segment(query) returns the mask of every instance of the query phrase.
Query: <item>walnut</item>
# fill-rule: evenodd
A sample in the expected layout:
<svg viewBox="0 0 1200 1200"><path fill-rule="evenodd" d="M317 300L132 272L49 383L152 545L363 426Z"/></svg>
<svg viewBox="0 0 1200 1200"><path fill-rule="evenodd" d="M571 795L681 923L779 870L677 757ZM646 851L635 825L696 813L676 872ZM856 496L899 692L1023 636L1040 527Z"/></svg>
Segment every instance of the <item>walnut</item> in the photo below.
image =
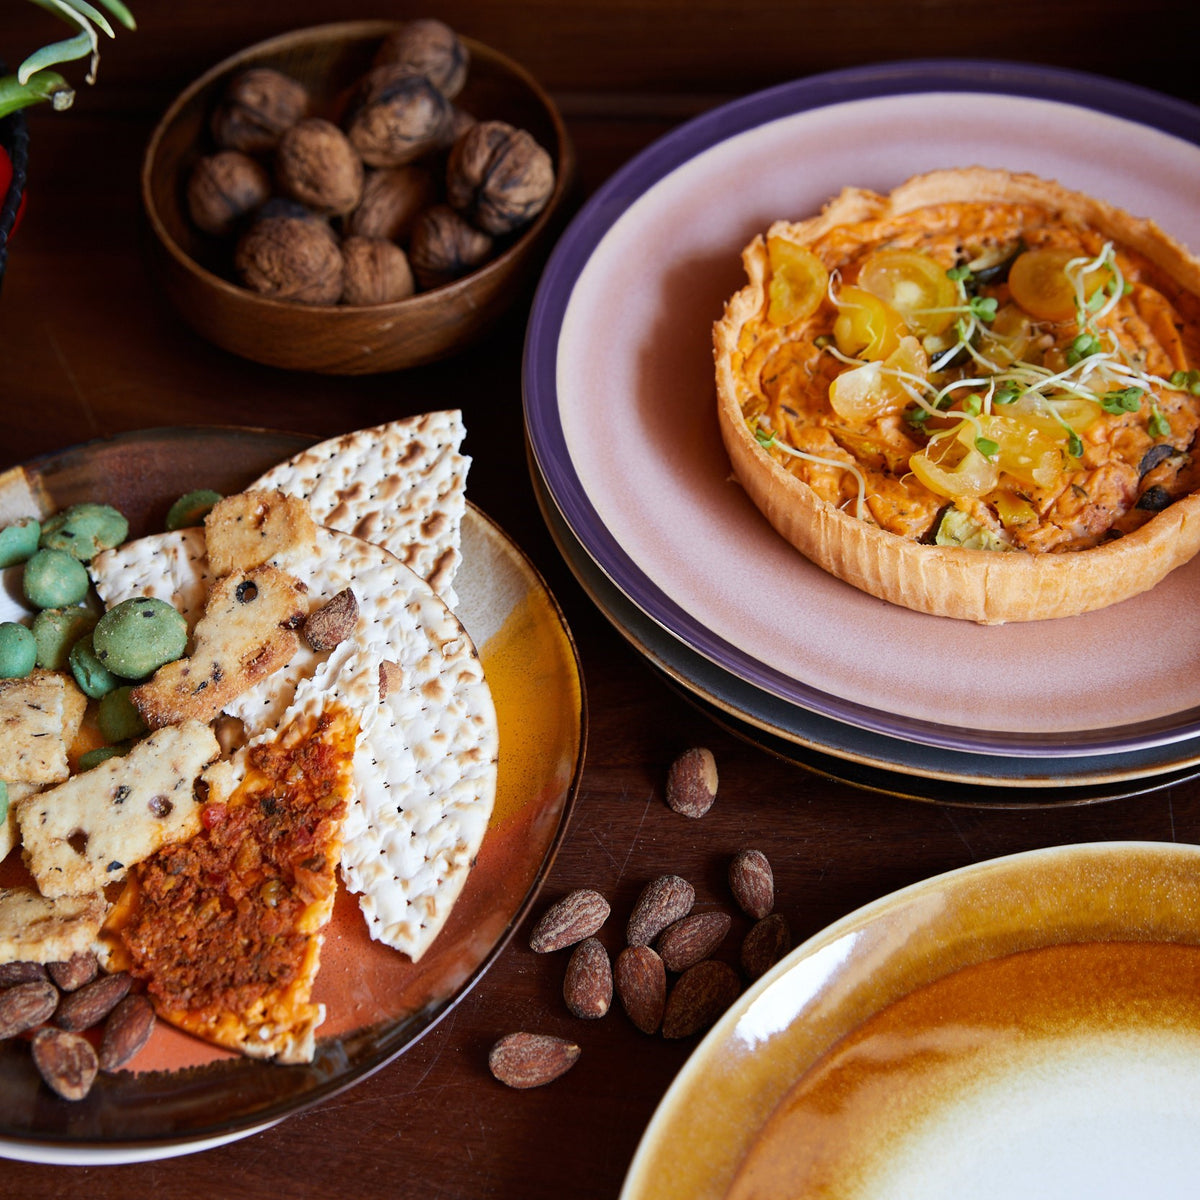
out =
<svg viewBox="0 0 1200 1200"><path fill-rule="evenodd" d="M465 82L469 65L469 51L451 28L436 19L429 18L408 21L399 29L387 37L381 45L375 59L375 66L399 66L408 73L425 77L449 99L458 94Z"/></svg>
<svg viewBox="0 0 1200 1200"><path fill-rule="evenodd" d="M402 167L369 170L366 174L360 204L346 220L345 229L346 234L383 238L406 243L418 213L438 200L438 181L430 170L421 165L410 164Z"/></svg>
<svg viewBox="0 0 1200 1200"><path fill-rule="evenodd" d="M350 212L358 205L362 192L364 173L362 161L340 129L323 118L305 118L288 129L280 139L275 160L276 178L284 193L319 213L342 215Z"/></svg>
<svg viewBox="0 0 1200 1200"><path fill-rule="evenodd" d="M471 271L485 261L491 253L493 242L491 236L473 226L448 205L437 205L422 213L415 224L409 246L409 260L417 280L423 288L437 287Z"/></svg>
<svg viewBox="0 0 1200 1200"><path fill-rule="evenodd" d="M234 265L240 280L251 290L272 298L311 304L335 304L343 291L344 262L336 237L325 223L314 219L289 216L273 216L256 220L239 241L235 251Z"/></svg>
<svg viewBox="0 0 1200 1200"><path fill-rule="evenodd" d="M553 165L549 155L528 132L501 121L479 121L459 138L451 151L447 167L447 201L480 228L494 235L505 234L527 223L545 206L553 190L555 179Z"/></svg>
<svg viewBox="0 0 1200 1200"><path fill-rule="evenodd" d="M188 212L194 224L205 233L219 237L230 235L239 222L265 202L271 195L271 181L268 172L258 161L239 151L223 150L198 159L189 177L186 192Z"/></svg>
<svg viewBox="0 0 1200 1200"><path fill-rule="evenodd" d="M381 67L373 70L364 78L347 127L350 142L369 166L394 167L407 164L449 144L454 122L452 106L439 90L423 77L406 74L392 67Z"/></svg>
<svg viewBox="0 0 1200 1200"><path fill-rule="evenodd" d="M345 269L342 303L349 305L375 305L404 299L413 294L415 287L413 274L404 251L393 242L383 238L352 236L345 239L342 246Z"/></svg>
<svg viewBox="0 0 1200 1200"><path fill-rule="evenodd" d="M230 80L221 103L212 116L212 132L218 147L240 150L249 154L265 154L273 151L281 135L307 112L309 101L307 90L301 83L272 68L252 68L239 73Z"/></svg>

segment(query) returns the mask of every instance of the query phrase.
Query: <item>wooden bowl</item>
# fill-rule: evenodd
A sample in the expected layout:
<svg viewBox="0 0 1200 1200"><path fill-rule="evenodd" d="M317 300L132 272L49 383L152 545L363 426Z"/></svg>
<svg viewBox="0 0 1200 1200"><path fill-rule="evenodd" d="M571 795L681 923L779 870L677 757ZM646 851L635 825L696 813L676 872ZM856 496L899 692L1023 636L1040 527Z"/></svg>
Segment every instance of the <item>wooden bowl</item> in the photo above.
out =
<svg viewBox="0 0 1200 1200"><path fill-rule="evenodd" d="M500 119L529 131L554 159L556 182L550 201L530 225L498 242L496 256L467 276L403 300L370 307L314 306L263 297L233 282L231 246L204 235L191 224L186 207L185 186L196 159L214 150L208 123L231 75L252 66L271 66L292 76L309 87L312 113L336 120L352 87L367 70L379 42L401 22L365 21L330 24L296 31L262 42L224 60L188 87L171 105L151 137L144 159L141 182L143 202L153 233L154 264L166 293L188 323L205 338L238 355L271 366L329 374L370 374L406 368L443 358L466 346L494 323L539 268L573 174L573 151L560 114L546 93L521 66L485 45L463 37L471 58L467 82L454 104L480 119Z"/></svg>

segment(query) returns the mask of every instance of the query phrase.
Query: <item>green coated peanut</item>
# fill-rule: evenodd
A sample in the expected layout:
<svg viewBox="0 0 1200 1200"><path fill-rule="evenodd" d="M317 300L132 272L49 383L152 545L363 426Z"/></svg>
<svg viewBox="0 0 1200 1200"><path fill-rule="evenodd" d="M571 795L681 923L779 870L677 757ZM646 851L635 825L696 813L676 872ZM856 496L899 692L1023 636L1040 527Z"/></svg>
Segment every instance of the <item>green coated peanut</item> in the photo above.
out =
<svg viewBox="0 0 1200 1200"><path fill-rule="evenodd" d="M78 762L79 771L83 772L89 770L107 760L113 757L122 757L129 752L125 746L108 745L95 748L80 755Z"/></svg>
<svg viewBox="0 0 1200 1200"><path fill-rule="evenodd" d="M70 651L78 640L93 629L97 621L95 613L85 607L74 606L62 608L42 609L33 620L32 631L37 646L37 665L51 670L61 670L67 668Z"/></svg>
<svg viewBox="0 0 1200 1200"><path fill-rule="evenodd" d="M81 691L90 698L99 699L120 685L120 680L109 671L94 653L92 633L89 632L77 640L70 650L68 662L73 676Z"/></svg>
<svg viewBox="0 0 1200 1200"><path fill-rule="evenodd" d="M108 505L92 503L81 503L70 507L43 522L40 544L43 548L62 550L82 562L88 562L101 550L113 548L121 544L128 535L128 521L118 510Z"/></svg>
<svg viewBox="0 0 1200 1200"><path fill-rule="evenodd" d="M207 489L199 489L187 493L177 499L168 511L165 524L169 532L201 525L209 511L223 498L220 493Z"/></svg>
<svg viewBox="0 0 1200 1200"><path fill-rule="evenodd" d="M36 666L37 644L33 633L25 626L15 622L0 623L0 679L25 678Z"/></svg>
<svg viewBox="0 0 1200 1200"><path fill-rule="evenodd" d="M115 606L101 617L93 633L93 648L97 658L109 671L125 679L140 680L150 675L161 666L182 656L186 647L187 627L184 617L168 603L152 597L131 598Z"/></svg>
<svg viewBox="0 0 1200 1200"><path fill-rule="evenodd" d="M36 552L41 534L41 525L35 518L26 518L0 529L0 568L11 566L25 561Z"/></svg>
<svg viewBox="0 0 1200 1200"><path fill-rule="evenodd" d="M124 685L111 691L101 698L97 707L96 719L99 730L107 742L119 742L138 737L147 732L147 727L132 699L130 685Z"/></svg>
<svg viewBox="0 0 1200 1200"><path fill-rule="evenodd" d="M87 570L78 559L61 550L43 548L38 550L25 564L23 578L23 590L28 601L37 608L60 608L78 604L86 596L90 583Z"/></svg>

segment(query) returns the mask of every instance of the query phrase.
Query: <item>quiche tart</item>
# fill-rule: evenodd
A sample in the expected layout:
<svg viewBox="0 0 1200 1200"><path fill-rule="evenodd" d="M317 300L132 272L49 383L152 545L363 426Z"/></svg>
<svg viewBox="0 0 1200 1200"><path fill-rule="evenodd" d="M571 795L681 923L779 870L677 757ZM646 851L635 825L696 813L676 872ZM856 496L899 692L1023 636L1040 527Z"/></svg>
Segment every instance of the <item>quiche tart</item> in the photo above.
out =
<svg viewBox="0 0 1200 1200"><path fill-rule="evenodd" d="M1033 175L971 167L916 176L887 195L848 187L811 220L776 223L742 252L749 283L730 298L713 330L719 422L737 480L777 531L818 565L866 592L918 611L988 624L1069 616L1104 607L1150 588L1200 550L1200 369L1200 262L1152 222Z"/></svg>

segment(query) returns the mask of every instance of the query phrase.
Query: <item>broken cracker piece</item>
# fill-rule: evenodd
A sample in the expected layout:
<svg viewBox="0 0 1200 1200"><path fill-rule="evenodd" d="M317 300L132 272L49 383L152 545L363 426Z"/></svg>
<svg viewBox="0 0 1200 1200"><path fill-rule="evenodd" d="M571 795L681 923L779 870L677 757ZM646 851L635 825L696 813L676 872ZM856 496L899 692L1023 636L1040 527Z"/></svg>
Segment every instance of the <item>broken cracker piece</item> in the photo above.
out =
<svg viewBox="0 0 1200 1200"><path fill-rule="evenodd" d="M82 895L101 890L105 884L122 879L131 865L141 861L164 845L189 838L199 830L201 806L193 784L205 766L219 756L219 747L211 728L197 720L156 730L122 757L113 758L20 804L17 813L25 862L44 896Z"/></svg>
<svg viewBox="0 0 1200 1200"><path fill-rule="evenodd" d="M67 779L69 772L67 753L69 741L78 727L76 715L79 708L74 696L69 694L67 680L62 674L44 670L36 670L27 677L0 681L0 777L10 782L18 781L39 784L55 783Z"/></svg>
<svg viewBox="0 0 1200 1200"><path fill-rule="evenodd" d="M17 962L64 962L76 953L89 949L96 938L109 906L102 895L96 894L50 900L29 888L0 889L0 963Z"/></svg>
<svg viewBox="0 0 1200 1200"><path fill-rule="evenodd" d="M212 721L228 703L287 663L300 645L296 629L304 623L308 611L304 587L296 579L275 567L261 566L221 577L211 593L204 614L196 626L192 655L161 667L148 682L133 689L131 696L144 720L153 729L191 719Z"/></svg>
<svg viewBox="0 0 1200 1200"><path fill-rule="evenodd" d="M227 497L216 504L205 519L205 538L209 570L216 576L224 576L239 570L248 570L289 554L310 552L315 544L316 524L306 503L299 498L272 491L249 491Z"/></svg>

